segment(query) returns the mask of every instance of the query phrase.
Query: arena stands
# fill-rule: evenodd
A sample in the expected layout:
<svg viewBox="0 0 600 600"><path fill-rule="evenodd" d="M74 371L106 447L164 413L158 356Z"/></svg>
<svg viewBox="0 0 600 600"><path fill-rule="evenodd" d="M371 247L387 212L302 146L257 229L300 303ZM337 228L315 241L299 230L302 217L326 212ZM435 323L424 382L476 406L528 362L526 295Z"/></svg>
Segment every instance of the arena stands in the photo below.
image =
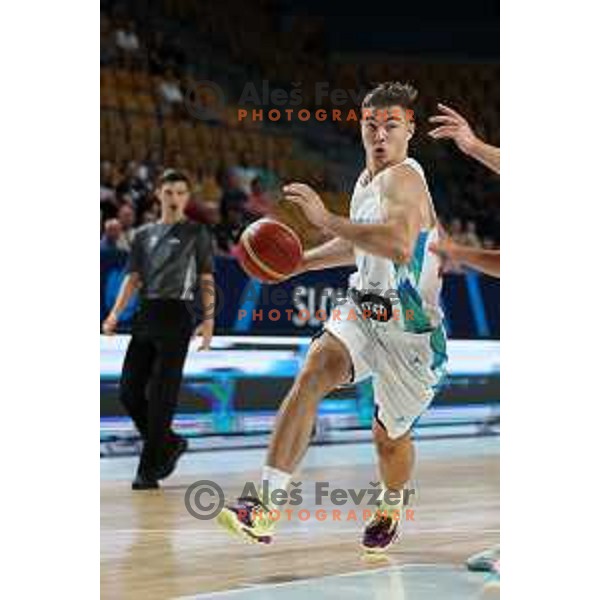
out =
<svg viewBox="0 0 600 600"><path fill-rule="evenodd" d="M435 143L423 134L428 128L426 121L439 99L460 109L475 126L478 134L495 144L499 144L499 64L475 61L466 56L453 62L398 53L349 52L338 49L332 19L295 15L285 3L254 0L245 3L248 12L235 11L230 1L160 0L154 3L131 0L124 2L101 2L101 201L102 223L117 218L123 203L134 208L136 225L158 219L159 209L152 195L153 179L164 164L186 170L194 182L194 194L206 204L208 219L221 228L220 251L227 253L229 237L257 213L250 198L252 181L259 179L263 210L269 211L268 202L280 218L294 221L307 245L318 243L319 237L298 212L277 202L281 181L299 180L308 182L321 192L328 206L336 212L346 212L353 182L362 160L357 122L344 120L319 122L240 120L237 109L249 106L240 101L251 86L260 91L266 81L271 89L301 89L302 103L295 108L332 110L340 107L333 96L317 97L318 85L363 92L375 82L393 79L409 80L421 91L416 115L418 132L413 143L413 154L427 170L434 199L444 225L468 243L494 247L499 240L498 209L499 183L485 169L459 155L452 145ZM235 193L244 195L250 206L241 217L232 215L223 201ZM259 107L267 111L278 106L271 97ZM345 111L358 106L350 101L340 108Z"/></svg>

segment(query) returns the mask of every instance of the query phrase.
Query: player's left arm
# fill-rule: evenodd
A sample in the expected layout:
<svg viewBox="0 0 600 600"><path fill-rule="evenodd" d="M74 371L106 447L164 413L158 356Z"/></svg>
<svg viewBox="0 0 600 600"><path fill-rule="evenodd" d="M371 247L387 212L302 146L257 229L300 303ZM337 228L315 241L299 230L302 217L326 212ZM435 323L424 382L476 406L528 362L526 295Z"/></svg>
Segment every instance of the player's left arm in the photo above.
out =
<svg viewBox="0 0 600 600"><path fill-rule="evenodd" d="M333 214L326 210L322 202L314 190L303 184L292 184L283 189L287 199L299 205L313 224L327 230L360 248L365 252L391 259L398 263L405 264L409 263L412 257L413 250L420 228L421 213L420 208L427 199L428 192L422 179L412 168L405 166L390 168L382 177L383 208L385 221L381 223L356 223L347 218Z"/></svg>

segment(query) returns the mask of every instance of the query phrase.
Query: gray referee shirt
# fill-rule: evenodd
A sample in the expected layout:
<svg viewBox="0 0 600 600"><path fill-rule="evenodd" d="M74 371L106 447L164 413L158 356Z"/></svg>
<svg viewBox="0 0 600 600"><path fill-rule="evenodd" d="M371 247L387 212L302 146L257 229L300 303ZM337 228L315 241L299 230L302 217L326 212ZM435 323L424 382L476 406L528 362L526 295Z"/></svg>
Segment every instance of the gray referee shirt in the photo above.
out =
<svg viewBox="0 0 600 600"><path fill-rule="evenodd" d="M139 296L144 299L174 299L193 301L199 285L198 277L200 273L213 273L212 237L208 226L190 221L180 221L174 224L155 223L140 227L136 232L127 266L127 272L134 272L140 275L142 284Z"/></svg>

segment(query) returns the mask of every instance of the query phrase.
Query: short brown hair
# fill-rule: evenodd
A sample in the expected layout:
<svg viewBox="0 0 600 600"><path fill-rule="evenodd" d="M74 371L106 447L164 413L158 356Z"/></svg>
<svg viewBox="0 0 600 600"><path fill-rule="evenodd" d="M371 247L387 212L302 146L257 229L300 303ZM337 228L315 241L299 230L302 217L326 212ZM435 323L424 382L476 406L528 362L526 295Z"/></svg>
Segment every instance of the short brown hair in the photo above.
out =
<svg viewBox="0 0 600 600"><path fill-rule="evenodd" d="M390 81L381 83L367 93L362 103L362 107L383 108L395 105L398 105L406 109L410 109L414 103L418 95L417 89L410 84L393 81Z"/></svg>
<svg viewBox="0 0 600 600"><path fill-rule="evenodd" d="M159 176L158 183L159 187L167 183L171 183L182 182L186 183L188 189L192 187L189 179L186 174L181 171L174 169L167 169Z"/></svg>

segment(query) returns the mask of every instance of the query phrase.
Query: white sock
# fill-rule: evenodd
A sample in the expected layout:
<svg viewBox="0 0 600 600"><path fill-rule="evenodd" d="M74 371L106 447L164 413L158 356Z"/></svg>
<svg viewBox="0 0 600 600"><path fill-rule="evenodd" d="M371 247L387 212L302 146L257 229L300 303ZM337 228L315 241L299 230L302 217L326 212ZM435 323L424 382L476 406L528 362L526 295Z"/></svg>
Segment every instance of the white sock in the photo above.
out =
<svg viewBox="0 0 600 600"><path fill-rule="evenodd" d="M262 470L261 485L263 481L268 481L268 486L269 494L272 494L274 490L282 489L286 491L292 476L292 473L287 473L273 467L267 466L265 465Z"/></svg>

